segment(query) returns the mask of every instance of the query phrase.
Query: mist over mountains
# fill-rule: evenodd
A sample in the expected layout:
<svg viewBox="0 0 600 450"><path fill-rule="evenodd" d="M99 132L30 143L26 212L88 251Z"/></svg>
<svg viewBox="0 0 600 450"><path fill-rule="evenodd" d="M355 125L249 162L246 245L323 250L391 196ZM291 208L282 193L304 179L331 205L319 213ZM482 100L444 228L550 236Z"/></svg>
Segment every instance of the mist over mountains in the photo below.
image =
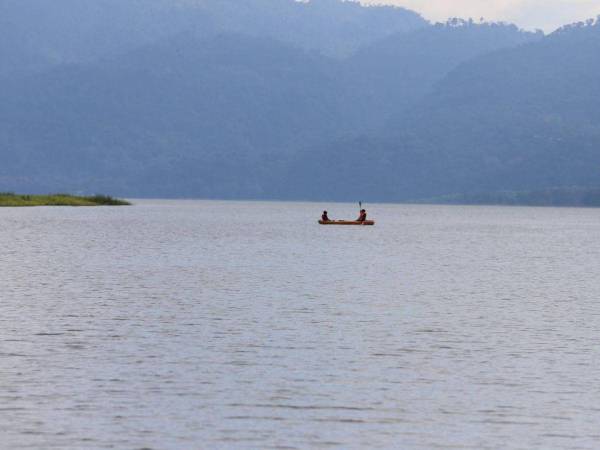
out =
<svg viewBox="0 0 600 450"><path fill-rule="evenodd" d="M186 33L199 39L221 33L232 33L256 37L268 37L305 50L314 50L333 57L343 57L372 42L396 32L404 32L424 27L428 24L417 14L403 9L390 7L364 8L357 3L334 0L316 0L308 4L290 0L25 0L3 0L0 4L0 53L3 59L0 75L44 69L61 64L89 62L129 51L146 44L155 43L175 35Z"/></svg>
<svg viewBox="0 0 600 450"><path fill-rule="evenodd" d="M389 7L366 7L336 0L313 0L305 4L286 0L5 0L0 6L0 190L102 192L125 196L403 201L459 194L465 195L506 190L520 191L600 186L600 22L592 21L563 29L549 36L522 31L511 25L452 20L446 24L430 24L411 11Z"/></svg>

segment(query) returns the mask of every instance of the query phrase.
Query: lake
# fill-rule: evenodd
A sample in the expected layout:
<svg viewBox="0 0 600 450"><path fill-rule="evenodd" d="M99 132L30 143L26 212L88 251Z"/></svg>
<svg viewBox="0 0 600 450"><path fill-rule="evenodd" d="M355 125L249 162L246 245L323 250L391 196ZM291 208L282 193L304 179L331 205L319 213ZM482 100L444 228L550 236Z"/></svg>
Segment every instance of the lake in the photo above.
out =
<svg viewBox="0 0 600 450"><path fill-rule="evenodd" d="M0 209L0 449L117 449L266 448L537 449L598 449L600 434L600 210L491 207L366 205L375 227L321 227L316 222L325 208L332 218L354 219L358 205L332 204L144 200L132 207Z"/></svg>

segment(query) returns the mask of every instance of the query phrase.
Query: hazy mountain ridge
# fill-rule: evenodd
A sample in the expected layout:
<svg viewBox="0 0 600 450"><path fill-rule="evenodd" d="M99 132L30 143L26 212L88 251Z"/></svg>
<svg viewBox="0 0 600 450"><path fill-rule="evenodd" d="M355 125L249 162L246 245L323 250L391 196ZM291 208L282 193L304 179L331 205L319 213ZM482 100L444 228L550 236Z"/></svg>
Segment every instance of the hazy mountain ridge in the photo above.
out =
<svg viewBox="0 0 600 450"><path fill-rule="evenodd" d="M289 44L335 56L342 56L392 33L412 30L428 24L415 12L393 7L363 7L353 2L341 2L337 0L315 0L305 3L288 0L84 0L3 0L0 4L0 54L5 63L0 66L0 76L12 75L44 70L56 65L85 63L124 54L138 47L183 33L194 34L198 39L225 33L236 33L273 38Z"/></svg>
<svg viewBox="0 0 600 450"><path fill-rule="evenodd" d="M309 156L301 156L297 164L309 179L310 197L322 192L332 198L349 200L362 192L390 201L409 200L461 193L509 190L541 190L561 186L600 186L600 155L597 150L600 145L600 107L596 100L600 94L600 83L596 75L600 69L600 35L596 26L563 30L540 41L493 52L465 62L448 74L418 106L394 118L386 128L386 133L379 136L331 143L325 151L317 149ZM368 176L362 182L349 168L357 167Z"/></svg>
<svg viewBox="0 0 600 450"><path fill-rule="evenodd" d="M427 22L419 15L403 8L390 6L364 6L354 1L324 0L297 1L249 0L242 2L235 0L223 0L216 2L209 0L200 0L188 2L200 6L212 19L217 29L223 32L235 32L255 36L267 36L307 50L316 50L333 57L343 57L368 44L395 33L409 31L427 26Z"/></svg>
<svg viewBox="0 0 600 450"><path fill-rule="evenodd" d="M257 175L257 160L269 154L284 154L301 145L308 145L339 135L341 89L335 82L336 66L328 59L293 48L268 38L253 38L237 35L224 35L199 41L184 35L142 48L98 66L61 67L46 73L31 76L19 83L6 85L1 95L8 100L0 106L0 116L8 119L0 126L0 133L21 149L6 164L2 170L13 174L14 164L20 164L22 172L31 176L27 182L44 187L40 182L50 175L65 176L70 186L112 182L117 187L141 195L154 184L165 195L229 195L260 195L261 191L249 186ZM165 178L171 178L179 184L171 192Z"/></svg>
<svg viewBox="0 0 600 450"><path fill-rule="evenodd" d="M600 137L598 98L600 27L596 22L564 28L549 36L524 32L507 24L479 24L457 21L394 34L389 31L400 24L405 10L369 8L327 0L319 0L310 6L270 0L253 0L231 16L227 34L218 31L224 19L205 13L213 7L222 13L234 9L234 1L192 0L167 3L151 0L154 6L172 11L194 11L186 29L176 19L163 34L144 31L131 41L132 48L118 47L118 51L92 51L93 57L44 69L26 69L27 76L11 77L0 84L0 189L26 191L104 191L123 196L205 197L212 198L270 198L397 201L485 191L542 190L558 186L600 186L598 148ZM289 33L278 39L274 19L295 16L301 25L307 12L322 18L325 23L350 21L351 28L340 27L317 51L310 42L289 38L303 36L287 22L281 24ZM382 39L372 42L374 34L364 33L354 54L339 60L347 49L326 47L350 29L373 29L372 20L390 22ZM269 5L278 5L253 29L248 29L257 14ZM310 22L305 25L321 29L310 38L327 34L327 26ZM122 8L131 8L140 0L121 1ZM36 48L22 58L36 60ZM290 16L287 11L298 9L304 13Z"/></svg>
<svg viewBox="0 0 600 450"><path fill-rule="evenodd" d="M349 98L359 107L369 111L378 111L363 118L371 122L370 126L382 128L389 124L386 119L399 114L410 107L415 107L445 76L464 62L499 49L509 48L537 41L543 38L542 34L522 31L513 25L494 23L476 23L454 19L445 24L439 23L431 27L407 33L392 35L360 50L345 61L344 66L345 82L347 86Z"/></svg>

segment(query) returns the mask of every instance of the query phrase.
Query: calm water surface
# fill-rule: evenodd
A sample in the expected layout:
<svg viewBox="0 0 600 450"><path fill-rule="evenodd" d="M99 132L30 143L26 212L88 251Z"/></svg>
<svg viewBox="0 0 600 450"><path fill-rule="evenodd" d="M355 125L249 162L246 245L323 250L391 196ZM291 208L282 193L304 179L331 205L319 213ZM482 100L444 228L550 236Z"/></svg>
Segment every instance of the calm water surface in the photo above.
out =
<svg viewBox="0 0 600 450"><path fill-rule="evenodd" d="M355 205L141 201L131 208L54 208L0 209L0 449L63 449L322 448L479 449L600 449L600 210L369 205L370 214L379 222L376 227L320 227L315 223L325 206L333 217L353 218Z"/></svg>

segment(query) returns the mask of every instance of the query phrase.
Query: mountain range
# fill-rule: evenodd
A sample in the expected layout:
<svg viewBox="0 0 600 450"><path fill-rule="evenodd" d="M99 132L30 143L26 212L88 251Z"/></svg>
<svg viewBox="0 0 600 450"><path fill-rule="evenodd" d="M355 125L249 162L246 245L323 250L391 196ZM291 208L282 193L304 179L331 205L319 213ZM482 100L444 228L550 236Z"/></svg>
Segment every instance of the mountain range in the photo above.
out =
<svg viewBox="0 0 600 450"><path fill-rule="evenodd" d="M173 197L401 201L502 191L536 191L571 187L594 188L600 185L600 80L600 20L568 26L549 35L520 30L515 25L454 19L442 24L430 24L414 12L394 7L369 7L337 0L252 0L241 3L233 0L3 0L0 10L0 191L102 193L133 197Z"/></svg>

